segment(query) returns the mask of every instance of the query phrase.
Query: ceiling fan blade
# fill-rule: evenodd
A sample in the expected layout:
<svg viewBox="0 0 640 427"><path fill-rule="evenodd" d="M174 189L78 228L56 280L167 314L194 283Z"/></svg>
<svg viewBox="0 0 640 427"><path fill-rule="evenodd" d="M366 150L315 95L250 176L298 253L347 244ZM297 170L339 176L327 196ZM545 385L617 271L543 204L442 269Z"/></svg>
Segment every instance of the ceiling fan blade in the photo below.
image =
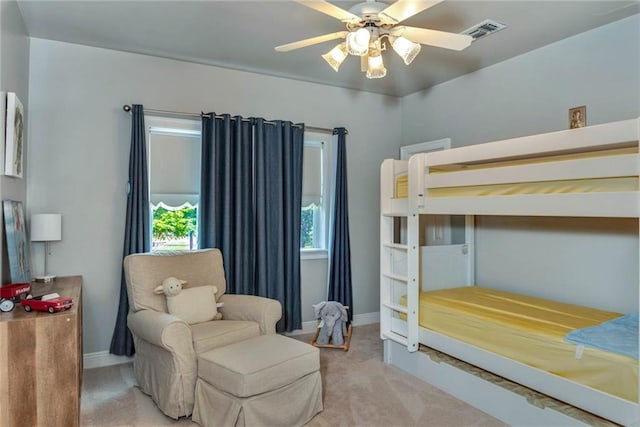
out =
<svg viewBox="0 0 640 427"><path fill-rule="evenodd" d="M378 16L384 24L391 24L393 25L405 20L414 15L441 2L442 0L398 0L380 12L379 12Z"/></svg>
<svg viewBox="0 0 640 427"><path fill-rule="evenodd" d="M299 3L305 6L326 14L344 22L358 22L362 19L358 16L353 14L352 13L332 4L325 1L313 1L295 0Z"/></svg>
<svg viewBox="0 0 640 427"><path fill-rule="evenodd" d="M341 38L345 38L349 31L342 31L314 37L298 41L275 47L275 50L279 52L286 52L297 49L328 41Z"/></svg>
<svg viewBox="0 0 640 427"><path fill-rule="evenodd" d="M435 30L403 26L392 28L391 34L395 36L402 36L414 42L458 51L462 50L469 46L473 40L471 36L462 34L452 33Z"/></svg>

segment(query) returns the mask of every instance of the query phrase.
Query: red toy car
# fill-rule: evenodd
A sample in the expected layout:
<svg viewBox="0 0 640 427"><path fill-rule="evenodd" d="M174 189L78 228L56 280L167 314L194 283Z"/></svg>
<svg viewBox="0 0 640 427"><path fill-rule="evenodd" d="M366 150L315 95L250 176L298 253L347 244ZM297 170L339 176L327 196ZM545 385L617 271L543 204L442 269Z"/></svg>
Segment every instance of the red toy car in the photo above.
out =
<svg viewBox="0 0 640 427"><path fill-rule="evenodd" d="M23 299L21 303L25 311L29 312L33 310L42 311L47 311L50 313L66 310L72 307L73 303L72 298L66 297L61 297L56 293L36 297Z"/></svg>
<svg viewBox="0 0 640 427"><path fill-rule="evenodd" d="M17 283L15 284L11 284L0 287L0 311L5 312L12 311L15 305L13 301L17 299L23 299L30 293L31 289L30 283Z"/></svg>

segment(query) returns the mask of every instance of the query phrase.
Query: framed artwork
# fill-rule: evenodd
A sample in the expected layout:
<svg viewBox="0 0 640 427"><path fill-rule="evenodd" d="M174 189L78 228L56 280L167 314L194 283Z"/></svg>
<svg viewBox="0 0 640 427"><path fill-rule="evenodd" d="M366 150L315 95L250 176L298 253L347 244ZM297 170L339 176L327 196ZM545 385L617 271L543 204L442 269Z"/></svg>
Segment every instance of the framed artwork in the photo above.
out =
<svg viewBox="0 0 640 427"><path fill-rule="evenodd" d="M3 91L0 91L0 148L5 140L6 120L6 109L7 93ZM0 168L4 163L4 150L0 149Z"/></svg>
<svg viewBox="0 0 640 427"><path fill-rule="evenodd" d="M3 205L5 232L7 243L11 282L16 283L27 282L31 282L30 271L30 257L23 207L21 201L4 200Z"/></svg>
<svg viewBox="0 0 640 427"><path fill-rule="evenodd" d="M570 129L585 127L586 125L586 106L582 106L578 107L572 108L569 111L569 125Z"/></svg>
<svg viewBox="0 0 640 427"><path fill-rule="evenodd" d="M24 140L23 136L24 124L24 110L22 104L14 92L7 93L6 105L7 109L6 114L5 139L5 175L22 178L23 174L23 164Z"/></svg>

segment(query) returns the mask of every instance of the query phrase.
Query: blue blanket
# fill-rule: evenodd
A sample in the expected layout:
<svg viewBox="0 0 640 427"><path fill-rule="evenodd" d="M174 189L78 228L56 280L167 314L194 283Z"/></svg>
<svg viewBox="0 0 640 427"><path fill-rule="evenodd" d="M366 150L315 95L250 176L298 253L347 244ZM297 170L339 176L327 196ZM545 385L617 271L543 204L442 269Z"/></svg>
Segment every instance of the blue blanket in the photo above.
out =
<svg viewBox="0 0 640 427"><path fill-rule="evenodd" d="M632 357L638 360L638 313L632 313L600 324L596 326L573 330L565 336L565 340L577 344L617 353Z"/></svg>

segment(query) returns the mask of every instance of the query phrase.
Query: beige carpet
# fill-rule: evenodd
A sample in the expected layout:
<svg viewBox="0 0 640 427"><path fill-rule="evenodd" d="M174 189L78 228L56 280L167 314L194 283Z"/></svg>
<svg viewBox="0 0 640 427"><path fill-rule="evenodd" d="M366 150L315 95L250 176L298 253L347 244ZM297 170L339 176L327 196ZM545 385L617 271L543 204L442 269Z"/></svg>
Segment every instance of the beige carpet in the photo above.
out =
<svg viewBox="0 0 640 427"><path fill-rule="evenodd" d="M325 409L308 423L308 427L349 426L500 426L504 424L484 413L403 372L382 362L382 343L379 337L379 324L354 327L350 351L321 349L321 365ZM131 363L122 365L93 369L84 371L81 411L81 426L159 426L168 425L195 426L188 417L176 421L163 415L148 396L144 395L135 385ZM311 334L294 337L309 343L312 338Z"/></svg>

